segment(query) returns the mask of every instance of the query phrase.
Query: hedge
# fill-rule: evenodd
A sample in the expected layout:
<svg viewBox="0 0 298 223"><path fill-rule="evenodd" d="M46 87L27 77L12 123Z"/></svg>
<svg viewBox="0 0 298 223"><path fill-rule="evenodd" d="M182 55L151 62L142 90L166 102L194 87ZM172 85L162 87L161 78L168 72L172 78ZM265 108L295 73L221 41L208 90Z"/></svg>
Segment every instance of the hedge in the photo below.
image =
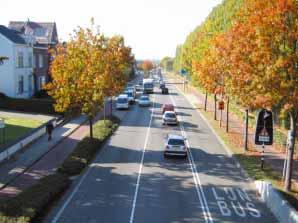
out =
<svg viewBox="0 0 298 223"><path fill-rule="evenodd" d="M49 114L57 114L54 109L53 104L54 104L53 100L43 99L24 99L16 98L4 97L0 97L0 109L11 110L34 113Z"/></svg>
<svg viewBox="0 0 298 223"><path fill-rule="evenodd" d="M54 174L50 175L43 178L36 184L26 189L15 197L6 200L0 201L0 222L7 223L26 223L31 222L40 215L41 215L48 206L52 202L65 190L67 189L71 182L67 176L63 174L59 173Z"/></svg>
<svg viewBox="0 0 298 223"><path fill-rule="evenodd" d="M86 137L81 141L77 145L73 152L69 155L58 169L59 172L66 174L70 176L76 175L80 174L85 167L89 164L97 152L101 149L102 145L109 136L115 131L118 126L119 119L114 117L109 120L101 120L94 124L93 129L94 134L94 138Z"/></svg>

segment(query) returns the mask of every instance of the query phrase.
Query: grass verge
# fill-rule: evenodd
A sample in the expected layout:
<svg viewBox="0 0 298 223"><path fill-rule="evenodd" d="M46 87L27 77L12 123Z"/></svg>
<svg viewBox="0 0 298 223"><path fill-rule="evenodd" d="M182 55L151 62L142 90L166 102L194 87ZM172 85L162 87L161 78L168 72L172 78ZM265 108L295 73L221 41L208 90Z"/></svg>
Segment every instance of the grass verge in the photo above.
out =
<svg viewBox="0 0 298 223"><path fill-rule="evenodd" d="M0 145L9 143L26 134L31 131L31 130L36 128L43 124L43 122L38 120L28 119L15 118L7 117L0 117L4 119L5 123L5 132L3 132L3 128L0 132ZM5 139L2 138L4 137Z"/></svg>
<svg viewBox="0 0 298 223"><path fill-rule="evenodd" d="M74 150L62 164L58 169L59 172L66 174L70 176L76 175L81 173L86 166L90 163L96 153L101 149L102 145L109 136L115 131L118 126L119 119L114 117L110 121L109 119L105 120L101 120L94 124L93 128L94 134L94 138L86 137L80 142L78 144Z"/></svg>

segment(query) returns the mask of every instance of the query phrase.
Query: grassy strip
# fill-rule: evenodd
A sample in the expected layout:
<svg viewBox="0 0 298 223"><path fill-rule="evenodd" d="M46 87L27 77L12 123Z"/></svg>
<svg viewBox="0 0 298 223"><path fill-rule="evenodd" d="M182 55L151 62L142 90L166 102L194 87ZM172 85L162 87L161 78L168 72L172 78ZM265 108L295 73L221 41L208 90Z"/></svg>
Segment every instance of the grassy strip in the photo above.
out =
<svg viewBox="0 0 298 223"><path fill-rule="evenodd" d="M84 168L90 163L94 156L100 149L102 145L105 141L115 130L118 127L119 119L113 117L113 120L102 120L94 124L94 138L86 137L80 142L78 144L74 150L58 169L59 172L66 174L70 176L76 175L81 173Z"/></svg>
<svg viewBox="0 0 298 223"><path fill-rule="evenodd" d="M15 197L1 202L0 205L0 222L7 223L24 223L31 222L51 203L70 185L70 180L66 175L58 173L53 174L43 178L36 184L28 188L19 194Z"/></svg>

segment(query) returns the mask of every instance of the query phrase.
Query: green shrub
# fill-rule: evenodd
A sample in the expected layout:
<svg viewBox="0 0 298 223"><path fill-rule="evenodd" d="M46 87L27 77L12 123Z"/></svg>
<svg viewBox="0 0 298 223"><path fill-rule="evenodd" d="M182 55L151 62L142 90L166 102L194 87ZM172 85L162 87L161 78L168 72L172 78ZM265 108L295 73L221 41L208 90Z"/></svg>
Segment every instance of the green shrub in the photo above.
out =
<svg viewBox="0 0 298 223"><path fill-rule="evenodd" d="M94 138L86 137L81 141L77 145L73 152L69 155L58 169L59 172L66 174L70 176L76 175L81 173L84 168L89 164L95 155L100 149L105 140L115 131L120 120L114 117L109 120L101 120L94 124L93 128L94 134Z"/></svg>
<svg viewBox="0 0 298 223"><path fill-rule="evenodd" d="M0 202L0 211L1 213L0 218L1 222L14 223L23 223L30 222L44 211L48 206L52 202L70 185L70 181L66 175L59 173L54 174L50 175L43 178L36 184L28 188L19 194L15 197Z"/></svg>
<svg viewBox="0 0 298 223"><path fill-rule="evenodd" d="M54 109L53 104L53 100L41 99L26 99L12 98L7 97L3 98L0 98L0 109L12 110L26 112L34 113L51 114L57 114Z"/></svg>

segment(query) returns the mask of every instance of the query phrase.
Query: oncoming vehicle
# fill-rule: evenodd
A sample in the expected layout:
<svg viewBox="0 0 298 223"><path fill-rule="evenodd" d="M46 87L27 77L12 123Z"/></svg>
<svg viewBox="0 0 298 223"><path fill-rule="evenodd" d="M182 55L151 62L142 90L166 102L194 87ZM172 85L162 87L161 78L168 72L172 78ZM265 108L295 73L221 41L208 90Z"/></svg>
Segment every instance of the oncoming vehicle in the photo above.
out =
<svg viewBox="0 0 298 223"><path fill-rule="evenodd" d="M162 111L163 115L166 111L174 111L174 106L171 104L164 104L162 107Z"/></svg>
<svg viewBox="0 0 298 223"><path fill-rule="evenodd" d="M116 105L116 109L120 110L121 109L127 109L129 108L129 104L128 97L126 94L122 94L117 97Z"/></svg>
<svg viewBox="0 0 298 223"><path fill-rule="evenodd" d="M154 93L154 83L153 79L144 79L143 82L143 91L145 94L148 93Z"/></svg>
<svg viewBox="0 0 298 223"><path fill-rule="evenodd" d="M173 111L166 111L163 115L163 125L177 125L178 123L177 116L175 112Z"/></svg>
<svg viewBox="0 0 298 223"><path fill-rule="evenodd" d="M165 157L170 156L176 156L187 157L187 147L185 143L185 139L186 140L183 136L179 135L172 134L168 134L166 138L166 140L164 154Z"/></svg>
<svg viewBox="0 0 298 223"><path fill-rule="evenodd" d="M144 95L140 97L138 101L139 106L150 106L151 104L151 100L150 102L149 96L145 95Z"/></svg>

